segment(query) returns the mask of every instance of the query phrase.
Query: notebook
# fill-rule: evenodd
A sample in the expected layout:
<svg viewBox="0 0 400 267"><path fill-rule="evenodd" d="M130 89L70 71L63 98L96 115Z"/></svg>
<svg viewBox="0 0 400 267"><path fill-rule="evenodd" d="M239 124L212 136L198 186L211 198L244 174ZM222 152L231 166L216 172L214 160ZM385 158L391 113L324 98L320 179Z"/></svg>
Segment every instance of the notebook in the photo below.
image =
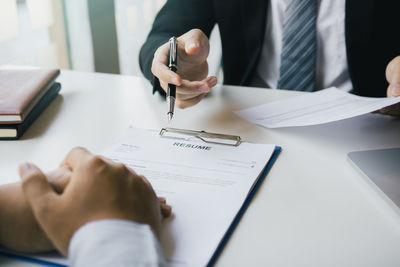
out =
<svg viewBox="0 0 400 267"><path fill-rule="evenodd" d="M15 124L0 124L0 140L14 140L20 138L23 134L28 128L40 115L49 105L56 97L61 89L61 83L54 83L50 88L39 101L30 112L24 120L23 122Z"/></svg>
<svg viewBox="0 0 400 267"><path fill-rule="evenodd" d="M18 124L23 122L28 115L53 84L60 71L56 69L44 69L28 67L0 66L0 124Z"/></svg>

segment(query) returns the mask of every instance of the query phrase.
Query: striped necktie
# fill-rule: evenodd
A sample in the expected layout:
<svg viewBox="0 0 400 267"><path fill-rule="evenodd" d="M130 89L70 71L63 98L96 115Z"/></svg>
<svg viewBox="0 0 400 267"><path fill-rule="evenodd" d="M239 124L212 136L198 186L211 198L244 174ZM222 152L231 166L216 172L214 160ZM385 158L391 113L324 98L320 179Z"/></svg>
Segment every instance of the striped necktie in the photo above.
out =
<svg viewBox="0 0 400 267"><path fill-rule="evenodd" d="M285 12L285 16L283 28L283 34L281 60L280 73L280 77L278 83L278 88L283 89L306 91L314 91L315 87L316 59L317 40L316 39L316 21L318 6L317 0L290 0Z"/></svg>

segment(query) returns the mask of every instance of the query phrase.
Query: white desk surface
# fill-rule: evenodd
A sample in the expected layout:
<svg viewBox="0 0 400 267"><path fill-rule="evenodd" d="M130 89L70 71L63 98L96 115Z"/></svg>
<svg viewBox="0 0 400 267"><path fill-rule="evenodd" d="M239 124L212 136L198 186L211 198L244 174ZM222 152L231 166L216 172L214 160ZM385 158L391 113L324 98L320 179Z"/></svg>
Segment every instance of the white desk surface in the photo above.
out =
<svg viewBox="0 0 400 267"><path fill-rule="evenodd" d="M182 110L177 110L171 127L236 134L248 141L281 145L283 149L277 161L253 200L217 262L218 266L400 266L400 215L394 210L367 184L363 178L348 162L346 154L350 151L396 147L400 147L400 119L372 114L319 126L276 129L265 129L252 124L235 115L232 111L296 95L301 93L253 88L242 88L229 86L215 88L212 94L195 107ZM48 170L56 167L68 151L75 146L83 146L94 152L100 152L131 124L137 127L156 129L167 126L166 104L160 96L152 94L148 83L137 77L63 71L59 80L62 84L61 94L39 118L19 141L0 141L0 180L16 179L18 162L31 161ZM1 266L21 266L21 262L0 258ZM22 266L31 266L23 262Z"/></svg>

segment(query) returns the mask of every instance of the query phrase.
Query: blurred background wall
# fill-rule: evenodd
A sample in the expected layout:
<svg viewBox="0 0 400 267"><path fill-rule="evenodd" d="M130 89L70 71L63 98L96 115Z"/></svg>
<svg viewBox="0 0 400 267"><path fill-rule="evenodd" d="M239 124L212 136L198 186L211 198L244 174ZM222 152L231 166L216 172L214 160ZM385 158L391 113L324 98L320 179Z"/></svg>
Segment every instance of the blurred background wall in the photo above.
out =
<svg viewBox="0 0 400 267"><path fill-rule="evenodd" d="M83 71L112 73L132 75L141 75L138 62L139 50L151 28L155 15L167 0L0 0L0 64L15 64L78 70ZM215 74L220 73L220 64L221 54L218 28L216 27L213 32L211 40L211 50L209 58L210 68L210 73Z"/></svg>

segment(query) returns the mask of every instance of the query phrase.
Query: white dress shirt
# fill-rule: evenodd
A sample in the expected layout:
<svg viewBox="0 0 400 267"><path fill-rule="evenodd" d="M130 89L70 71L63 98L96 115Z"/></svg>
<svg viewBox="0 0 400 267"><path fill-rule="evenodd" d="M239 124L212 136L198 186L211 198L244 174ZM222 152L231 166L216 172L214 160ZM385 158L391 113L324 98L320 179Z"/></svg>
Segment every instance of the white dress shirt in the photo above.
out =
<svg viewBox="0 0 400 267"><path fill-rule="evenodd" d="M346 0L319 0L319 7L317 19L317 56L316 89L318 90L334 86L345 91L351 91L352 85L348 71L346 47L345 40L345 6ZM257 69L257 73L270 88L276 88L280 74L279 70L281 61L282 39L285 10L289 0L270 0L268 10L264 40L261 56Z"/></svg>
<svg viewBox="0 0 400 267"><path fill-rule="evenodd" d="M120 220L101 220L88 223L77 230L74 234L70 242L69 249L69 266L74 267L85 267L89 266L104 267L121 267L144 266L148 267L163 266L167 266L167 264L157 239L149 226L128 221Z"/></svg>

